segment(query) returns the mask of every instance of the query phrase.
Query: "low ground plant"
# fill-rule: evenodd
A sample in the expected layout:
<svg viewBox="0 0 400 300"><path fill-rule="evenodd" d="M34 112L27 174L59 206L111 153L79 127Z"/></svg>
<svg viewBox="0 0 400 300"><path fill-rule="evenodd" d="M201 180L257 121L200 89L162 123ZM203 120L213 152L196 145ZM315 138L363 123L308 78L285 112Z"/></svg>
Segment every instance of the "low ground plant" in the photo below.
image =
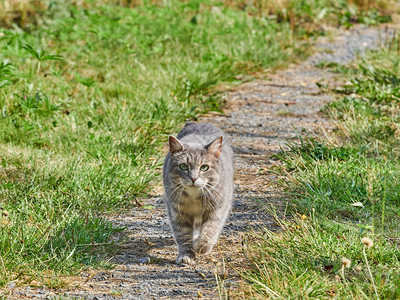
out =
<svg viewBox="0 0 400 300"><path fill-rule="evenodd" d="M326 106L325 113L335 121L336 128L329 141L314 137L303 138L299 143L290 144L288 149L277 156L282 162L282 170L290 175L285 183L289 199L289 211L292 215L288 218L281 217L282 232L274 233L267 229L250 237L247 254L251 259L251 268L243 275L250 283L249 294L272 297L320 299L324 298L351 299L400 299L400 233L400 198L399 121L400 81L398 66L400 59L398 51L391 46L370 53L351 66L331 66L343 76L347 76L348 83L334 90L338 99Z"/></svg>

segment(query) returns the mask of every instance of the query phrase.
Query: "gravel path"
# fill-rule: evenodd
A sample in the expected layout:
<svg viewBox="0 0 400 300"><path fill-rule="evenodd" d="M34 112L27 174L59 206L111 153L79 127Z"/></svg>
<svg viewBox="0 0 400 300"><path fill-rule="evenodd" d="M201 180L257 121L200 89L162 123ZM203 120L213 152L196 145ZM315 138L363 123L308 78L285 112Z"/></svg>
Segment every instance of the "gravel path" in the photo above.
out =
<svg viewBox="0 0 400 300"><path fill-rule="evenodd" d="M320 40L317 46L320 51L302 63L270 75L268 80L257 80L240 86L224 95L227 104L223 115L210 114L203 117L200 122L211 122L223 129L231 140L235 154L235 173L236 194L232 212L223 231L218 246L211 255L198 258L194 266L178 266L174 263L176 255L176 249L165 214L161 187L154 189L152 198L142 200L145 204L152 205L154 209L133 209L117 216L112 221L127 228L125 233L129 239L127 244L110 261L116 265L115 269L82 275L69 290L49 290L45 288L9 288L9 299L28 298L51 298L55 295L63 295L69 298L81 297L87 299L198 299L216 299L218 295L215 274L224 279L224 285L228 290L233 288L240 282L235 272L224 268L223 259L239 264L242 257L240 253L242 236L250 228L259 225L274 226L272 218L263 212L260 203L273 203L277 206L285 202L276 184L277 178L269 171L278 163L271 159L271 155L279 151L280 147L285 148L285 143L304 131L319 132L321 126L327 127L326 122L319 113L324 104L332 100L330 95L322 93L316 85L317 82L334 83L334 75L328 71L314 67L318 62L325 61L347 63L354 59L357 52L361 53L368 48L375 48L380 40L378 30L358 27L347 31L341 30L333 42L329 42L327 38Z"/></svg>

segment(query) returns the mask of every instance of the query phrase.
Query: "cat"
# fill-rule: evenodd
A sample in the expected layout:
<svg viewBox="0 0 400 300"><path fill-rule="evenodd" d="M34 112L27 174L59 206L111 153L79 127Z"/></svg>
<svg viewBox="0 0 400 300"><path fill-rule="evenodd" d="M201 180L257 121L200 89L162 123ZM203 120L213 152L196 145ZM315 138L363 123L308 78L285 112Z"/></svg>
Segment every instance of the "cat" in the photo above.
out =
<svg viewBox="0 0 400 300"><path fill-rule="evenodd" d="M167 212L172 230L178 249L177 264L193 264L195 259L195 253L204 254L209 253L217 242L219 235L232 206L233 194L233 156L231 148L228 142L224 137L224 132L210 123L186 123L183 129L178 133L177 137L169 136L169 152L165 159L163 169L163 179Z"/></svg>

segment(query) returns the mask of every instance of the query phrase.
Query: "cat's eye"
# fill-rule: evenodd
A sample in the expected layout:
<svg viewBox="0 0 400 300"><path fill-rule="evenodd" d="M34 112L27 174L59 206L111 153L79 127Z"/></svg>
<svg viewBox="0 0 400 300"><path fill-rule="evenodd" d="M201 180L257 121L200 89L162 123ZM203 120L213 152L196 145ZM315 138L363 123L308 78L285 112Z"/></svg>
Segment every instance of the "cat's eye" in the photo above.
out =
<svg viewBox="0 0 400 300"><path fill-rule="evenodd" d="M189 168L187 164L183 163L182 162L179 166L180 170L185 171L187 171Z"/></svg>
<svg viewBox="0 0 400 300"><path fill-rule="evenodd" d="M201 171L207 171L209 168L209 166L205 164L206 165L202 165L200 168Z"/></svg>

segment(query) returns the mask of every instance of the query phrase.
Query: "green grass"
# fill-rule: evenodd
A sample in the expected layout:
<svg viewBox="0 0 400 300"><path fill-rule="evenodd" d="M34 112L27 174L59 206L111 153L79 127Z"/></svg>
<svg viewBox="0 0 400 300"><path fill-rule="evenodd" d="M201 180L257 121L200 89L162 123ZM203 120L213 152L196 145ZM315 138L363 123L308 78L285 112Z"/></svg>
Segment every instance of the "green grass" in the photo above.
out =
<svg viewBox="0 0 400 300"><path fill-rule="evenodd" d="M5 22L8 28L0 28L0 201L2 214L0 232L0 287L13 280L26 284L35 279L52 288L65 285L60 275L74 274L85 268L101 264L102 258L115 248L110 236L123 229L117 228L104 218L104 213L130 206L150 190L160 172L163 145L168 134L174 132L188 119L195 119L200 114L209 110L221 111L221 101L216 92L221 84L237 84L239 75L285 66L289 62L306 56L310 47L305 37L315 34L302 26L305 22L322 21L322 16L338 16L348 9L347 2L310 1L307 5L294 7L293 13L300 17L302 9L308 17L304 20L298 16L294 25L290 14L278 18L270 12L266 14L255 5L243 10L216 2L190 1L186 2L169 1L154 5L146 3L133 8L120 6L113 2L84 1L78 6L62 1L42 2L36 9L33 2L22 11L20 21L10 19ZM320 28L314 33L323 34Z"/></svg>
<svg viewBox="0 0 400 300"><path fill-rule="evenodd" d="M337 127L329 141L309 137L296 144L289 144L289 150L277 155L283 163L282 167L290 176L285 182L289 199L289 207L292 217L281 221L284 231L275 234L267 229L251 238L248 243L251 266L244 276L250 283L249 293L273 297L280 296L286 299L322 299L326 298L347 299L400 299L400 233L400 159L399 125L400 78L399 69L400 55L396 49L386 47L370 54L364 59L360 59L357 64L349 67L332 65L335 70L347 77L349 83L336 90L338 99L328 105L324 110L326 114L337 121ZM366 250L361 242L361 237L370 237L374 243L372 248ZM348 269L340 262L343 257L351 260L351 265Z"/></svg>
<svg viewBox="0 0 400 300"><path fill-rule="evenodd" d="M73 274L84 268L98 264L105 255L114 249L111 236L122 229L114 226L103 217L103 213L129 206L152 189L160 170L163 143L168 135L179 128L184 122L207 110L221 110L218 95L212 93L220 83L237 82L235 76L265 69L276 68L305 55L307 43L299 40L303 35L293 35L288 23L278 23L267 18L251 16L246 12L224 7L216 2L218 9L208 2L191 1L187 3L174 1L159 5L144 4L135 8L122 7L117 5L86 2L79 7L55 1L40 19L40 26L29 25L23 30L18 27L0 29L0 196L2 216L0 231L0 286L17 279L23 284L37 279L43 284L53 287L64 285L60 275Z"/></svg>
<svg viewBox="0 0 400 300"><path fill-rule="evenodd" d="M294 221L282 221L283 231L277 234L266 229L261 234L255 235L248 242L250 246L248 256L252 270L241 274L250 283L251 287L248 292L254 297L275 297L287 299L326 299L330 298L345 299L368 299L377 298L373 286L377 287L379 299L398 299L400 295L398 288L400 277L398 270L400 261L400 250L391 240L374 236L374 244L372 248L365 250L360 238L359 229L353 225L312 216L304 219L298 218ZM347 258L351 260L350 268L342 268L341 258ZM374 279L374 285L372 283L368 267L369 266Z"/></svg>

